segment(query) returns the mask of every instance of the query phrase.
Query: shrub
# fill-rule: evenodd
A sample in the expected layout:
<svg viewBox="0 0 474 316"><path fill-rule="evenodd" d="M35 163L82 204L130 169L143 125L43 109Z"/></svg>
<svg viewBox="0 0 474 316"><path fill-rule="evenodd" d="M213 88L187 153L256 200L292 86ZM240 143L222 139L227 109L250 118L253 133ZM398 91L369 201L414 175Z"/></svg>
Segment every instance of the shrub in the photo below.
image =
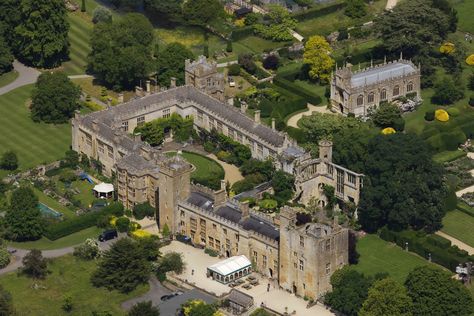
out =
<svg viewBox="0 0 474 316"><path fill-rule="evenodd" d="M433 121L435 118L435 112L432 110L425 112L424 119L427 121Z"/></svg>
<svg viewBox="0 0 474 316"><path fill-rule="evenodd" d="M263 67L266 69L270 69L275 70L278 68L279 64L279 59L277 55L271 54L270 53L263 61Z"/></svg>
<svg viewBox="0 0 474 316"><path fill-rule="evenodd" d="M133 207L133 214L135 218L140 220L144 218L145 217L150 217L154 216L155 212L155 209L147 202L139 204L138 204Z"/></svg>
<svg viewBox="0 0 474 316"><path fill-rule="evenodd" d="M469 100L469 104L470 106L474 106L474 96L471 96Z"/></svg>
<svg viewBox="0 0 474 316"><path fill-rule="evenodd" d="M130 224L130 220L126 217L125 216L118 218L116 221L116 227L119 232L127 232L129 229Z"/></svg>
<svg viewBox="0 0 474 316"><path fill-rule="evenodd" d="M432 234L434 235L431 235L427 236L427 242L432 244L443 249L446 249L451 246L451 241L441 236Z"/></svg>
<svg viewBox="0 0 474 316"><path fill-rule="evenodd" d="M435 117L438 121L443 122L447 122L449 119L449 115L446 110L441 109L439 109L435 111Z"/></svg>
<svg viewBox="0 0 474 316"><path fill-rule="evenodd" d="M447 114L448 112L449 116L455 117L460 115L460 110L456 108L452 107L454 108L451 108L447 109Z"/></svg>
<svg viewBox="0 0 474 316"><path fill-rule="evenodd" d="M474 54L469 55L466 59L466 63L469 65L474 65Z"/></svg>
<svg viewBox="0 0 474 316"><path fill-rule="evenodd" d="M152 234L146 231L140 229L136 229L130 233L131 236L136 238L139 239L144 238L148 238L152 236Z"/></svg>
<svg viewBox="0 0 474 316"><path fill-rule="evenodd" d="M275 209L278 205L277 201L272 199L265 199L261 201L260 200L259 205L260 207L267 210L271 210Z"/></svg>
<svg viewBox="0 0 474 316"><path fill-rule="evenodd" d="M84 242L84 243L74 248L74 250L73 255L82 259L87 260L91 260L96 258L99 256L100 252L99 246L97 241L93 239L89 238Z"/></svg>
<svg viewBox="0 0 474 316"><path fill-rule="evenodd" d="M211 153L215 151L216 147L212 142L206 141L203 145L204 150L207 152Z"/></svg>
<svg viewBox="0 0 474 316"><path fill-rule="evenodd" d="M10 255L6 247L0 246L0 269L6 267L10 262Z"/></svg>
<svg viewBox="0 0 474 316"><path fill-rule="evenodd" d="M228 161L230 156L232 155L229 152L225 151L219 151L216 155L218 159L224 161Z"/></svg>
<svg viewBox="0 0 474 316"><path fill-rule="evenodd" d="M240 75L241 70L241 66L238 64L233 64L228 67L228 75L232 76L236 76Z"/></svg>
<svg viewBox="0 0 474 316"><path fill-rule="evenodd" d="M396 133L395 129L391 127L387 127L383 129L382 128L381 133L385 135L392 134Z"/></svg>
<svg viewBox="0 0 474 316"><path fill-rule="evenodd" d="M11 170L9 171L16 170L18 167L18 159L16 154L12 151L6 151L2 156L0 162L0 167L5 170Z"/></svg>
<svg viewBox="0 0 474 316"><path fill-rule="evenodd" d="M203 251L207 254L212 257L217 257L219 254L216 250L208 248L207 248Z"/></svg>

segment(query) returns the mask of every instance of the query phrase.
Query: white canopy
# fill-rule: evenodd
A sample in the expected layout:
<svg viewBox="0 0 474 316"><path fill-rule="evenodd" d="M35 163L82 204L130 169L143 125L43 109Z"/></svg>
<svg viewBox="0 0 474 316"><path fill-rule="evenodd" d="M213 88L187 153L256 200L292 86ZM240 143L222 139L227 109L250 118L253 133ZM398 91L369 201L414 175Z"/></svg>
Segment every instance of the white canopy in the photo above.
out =
<svg viewBox="0 0 474 316"><path fill-rule="evenodd" d="M239 255L241 256L234 256L217 263L209 267L208 268L208 269L217 273L224 276L228 275L241 270L243 269L251 266L251 263L247 257L243 255Z"/></svg>
<svg viewBox="0 0 474 316"><path fill-rule="evenodd" d="M113 184L107 183L101 183L99 184L94 186L93 190L99 193L105 193L103 194L110 193L114 192L114 188Z"/></svg>

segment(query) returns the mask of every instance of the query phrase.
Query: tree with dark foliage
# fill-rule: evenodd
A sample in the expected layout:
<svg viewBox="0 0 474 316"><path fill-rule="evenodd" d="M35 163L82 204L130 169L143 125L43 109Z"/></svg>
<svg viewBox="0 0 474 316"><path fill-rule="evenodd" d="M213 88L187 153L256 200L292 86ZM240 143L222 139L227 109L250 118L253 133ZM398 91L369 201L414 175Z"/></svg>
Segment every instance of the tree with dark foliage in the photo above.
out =
<svg viewBox="0 0 474 316"><path fill-rule="evenodd" d="M22 260L23 265L22 272L30 277L38 279L44 279L48 273L47 266L47 262L45 258L43 258L41 251L36 249L32 249Z"/></svg>

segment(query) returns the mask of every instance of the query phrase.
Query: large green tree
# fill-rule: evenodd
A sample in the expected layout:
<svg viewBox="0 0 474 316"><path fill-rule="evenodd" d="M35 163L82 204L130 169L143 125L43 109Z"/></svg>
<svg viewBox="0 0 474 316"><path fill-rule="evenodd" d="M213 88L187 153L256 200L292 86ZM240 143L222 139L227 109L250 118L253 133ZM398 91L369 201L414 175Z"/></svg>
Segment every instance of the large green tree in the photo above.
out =
<svg viewBox="0 0 474 316"><path fill-rule="evenodd" d="M5 170L16 170L18 167L18 159L16 154L12 151L6 151L2 156L0 162L0 168L4 169Z"/></svg>
<svg viewBox="0 0 474 316"><path fill-rule="evenodd" d="M463 86L455 83L453 79L449 76L446 76L436 83L434 87L435 92L431 99L432 103L442 105L446 105L451 104L463 98L464 94L463 90Z"/></svg>
<svg viewBox="0 0 474 316"><path fill-rule="evenodd" d="M147 282L150 275L150 264L147 260L145 252L138 242L128 238L121 238L107 251L104 253L96 271L92 275L91 280L93 285L97 287L104 287L110 290L114 289L124 293L127 293L133 290L139 285Z"/></svg>
<svg viewBox="0 0 474 316"><path fill-rule="evenodd" d="M374 283L368 292L368 296L359 312L358 316L384 316L388 315L395 316L411 316L412 314L413 306L411 298L409 297L405 288L394 280L390 278L385 278Z"/></svg>
<svg viewBox="0 0 474 316"><path fill-rule="evenodd" d="M43 258L41 250L36 249L32 249L22 260L23 265L22 272L26 274L27 276L38 279L44 279L48 272L47 266L47 262L45 258Z"/></svg>
<svg viewBox="0 0 474 316"><path fill-rule="evenodd" d="M48 123L63 123L68 121L74 114L75 110L79 107L78 103L81 91L79 87L72 83L72 81L63 72L57 72L53 73L45 72L37 80L35 89L32 93L31 116L34 121L42 121Z"/></svg>
<svg viewBox="0 0 474 316"><path fill-rule="evenodd" d="M373 111L370 115L371 119L375 125L381 128L391 127L397 129L395 130L402 131L404 128L405 123L401 115L402 113L400 109L396 104L392 103L381 103L379 108Z"/></svg>
<svg viewBox="0 0 474 316"><path fill-rule="evenodd" d="M194 57L193 53L183 45L179 43L170 43L164 50L159 53L158 58L156 62L157 66L158 83L162 86L170 87L170 81L172 77L176 78L177 85L184 85L184 79L185 59L193 59Z"/></svg>
<svg viewBox="0 0 474 316"><path fill-rule="evenodd" d="M4 36L7 43L10 44L12 43L14 36L14 28L18 25L21 18L21 13L18 9L20 5L21 0L2 0L0 3L0 35Z"/></svg>
<svg viewBox="0 0 474 316"><path fill-rule="evenodd" d="M364 163L363 172L366 175L359 205L359 221L365 231L372 232L385 225L394 230L400 230L410 227L416 229L424 229L429 232L437 231L441 226L441 221L445 213L444 202L448 189L444 179L443 168L432 160L432 152L428 145L420 138L413 134L405 134L397 133L389 135L378 135L369 141L367 151L367 159Z"/></svg>
<svg viewBox="0 0 474 316"><path fill-rule="evenodd" d="M22 0L17 10L20 12L19 24L14 28L14 37L11 47L14 48L17 58L33 66L46 68L55 67L68 58L69 50L69 43L68 38L69 24L67 20L67 12L64 0Z"/></svg>
<svg viewBox="0 0 474 316"><path fill-rule="evenodd" d="M223 16L224 12L222 3L218 0L186 0L183 5L183 15L186 22L187 23L192 25L205 26L218 18Z"/></svg>
<svg viewBox="0 0 474 316"><path fill-rule="evenodd" d="M418 267L409 273L405 282L405 286L413 302L413 316L429 316L433 315L446 316L459 316L470 315L474 310L473 299L466 287L462 285L459 281L453 279L451 274L437 267L432 265Z"/></svg>
<svg viewBox="0 0 474 316"><path fill-rule="evenodd" d="M297 22L290 14L287 9L279 5L269 5L269 12L267 16L268 21L267 25L262 23L254 24L254 31L264 38L269 39L276 41L292 41L292 36L290 30L296 27Z"/></svg>
<svg viewBox="0 0 474 316"><path fill-rule="evenodd" d="M89 58L89 70L102 82L106 85L115 89L128 88L132 88L142 79L147 78L151 69L152 43L154 38L153 31L153 27L147 18L140 14L134 13L130 13L111 23L99 23L94 26L91 42L92 49Z"/></svg>
<svg viewBox="0 0 474 316"><path fill-rule="evenodd" d="M352 18L360 18L366 15L367 13L367 5L365 1L363 0L346 0L346 6L344 11L345 15L346 15Z"/></svg>
<svg viewBox="0 0 474 316"><path fill-rule="evenodd" d="M0 32L0 75L1 75L12 70L13 66L13 55L10 50L9 46L8 46L6 41Z"/></svg>
<svg viewBox="0 0 474 316"><path fill-rule="evenodd" d="M178 22L182 21L182 9L184 1L182 0L144 0L144 5L148 12L158 16L156 18L164 18L171 22Z"/></svg>
<svg viewBox="0 0 474 316"><path fill-rule="evenodd" d="M5 232L7 239L18 241L35 240L40 238L44 230L44 224L42 219L40 210L38 208L38 199L30 187L20 187L12 192L10 204L5 216L5 225L6 227Z"/></svg>

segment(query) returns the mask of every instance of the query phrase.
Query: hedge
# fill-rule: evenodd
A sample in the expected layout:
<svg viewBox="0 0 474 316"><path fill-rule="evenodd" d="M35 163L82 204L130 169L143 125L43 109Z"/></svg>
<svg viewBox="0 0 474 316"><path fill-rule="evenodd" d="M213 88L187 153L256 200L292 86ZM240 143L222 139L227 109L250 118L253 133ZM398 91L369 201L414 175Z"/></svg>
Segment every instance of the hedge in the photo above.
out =
<svg viewBox="0 0 474 316"><path fill-rule="evenodd" d="M461 202L456 205L456 209L470 216L474 217L474 209L468 205L462 202Z"/></svg>
<svg viewBox="0 0 474 316"><path fill-rule="evenodd" d="M455 246L451 246L450 241L440 236L432 235L427 235L421 231L416 232L409 230L398 232L391 231L385 227L380 230L379 234L380 238L390 242L393 242L404 249L408 242L408 250L412 252L416 253L426 259L430 256L432 261L453 271L461 263L474 260L474 256L470 256L466 251L462 250Z"/></svg>
<svg viewBox="0 0 474 316"><path fill-rule="evenodd" d="M233 31L232 30L231 39L233 41L237 41L246 37L250 36L254 34L253 26L247 26L245 27L239 28Z"/></svg>
<svg viewBox="0 0 474 316"><path fill-rule="evenodd" d="M83 215L62 222L49 225L46 229L44 235L48 239L53 241L79 231L96 225L100 217L108 215L112 215L119 216L123 215L123 205L117 202L105 207L101 210L96 212L92 211Z"/></svg>
<svg viewBox="0 0 474 316"><path fill-rule="evenodd" d="M312 19L318 18L335 12L342 9L343 9L346 5L345 1L341 3L336 3L328 6L322 7L324 8L317 7L294 14L291 16L294 18L299 22Z"/></svg>
<svg viewBox="0 0 474 316"><path fill-rule="evenodd" d="M273 81L275 85L279 86L295 94L304 98L309 102L314 105L319 105L322 101L321 97L318 95L314 94L286 79L281 76L276 76Z"/></svg>
<svg viewBox="0 0 474 316"><path fill-rule="evenodd" d="M287 126L285 129L289 136L297 141L298 144L303 144L307 142L307 137L305 132L301 129L292 127L293 126Z"/></svg>

